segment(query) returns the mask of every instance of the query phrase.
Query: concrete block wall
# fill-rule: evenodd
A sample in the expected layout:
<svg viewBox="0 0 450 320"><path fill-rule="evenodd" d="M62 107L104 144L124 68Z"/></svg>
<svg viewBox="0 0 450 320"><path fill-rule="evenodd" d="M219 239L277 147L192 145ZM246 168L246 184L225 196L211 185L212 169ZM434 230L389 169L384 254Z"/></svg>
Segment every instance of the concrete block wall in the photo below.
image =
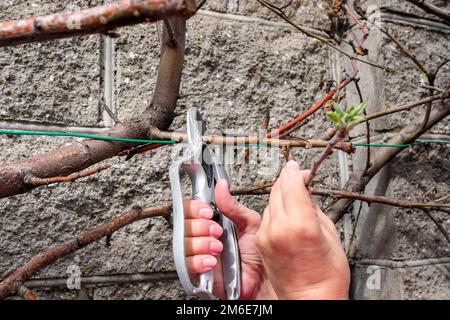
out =
<svg viewBox="0 0 450 320"><path fill-rule="evenodd" d="M188 21L186 56L181 92L185 97L179 101L172 129L184 129L186 107L197 106L203 111L210 129L240 133L257 132L266 111L270 110L270 127L276 127L305 110L325 93L324 83L342 76L344 63L323 45L296 32L255 1L234 0L224 1L213 0L206 3L202 11ZM103 112L99 99L109 92L106 101L122 121L133 120L150 102L155 83L159 58L159 28L155 23L119 29L120 37L109 47L102 36L92 36L0 49L0 125L10 128L20 125L81 127L85 130L100 131L112 121ZM29 193L0 200L0 279L5 277L44 249L72 238L81 232L138 205L149 206L170 200L168 169L174 153L171 146L137 156L128 161L118 157L105 161L114 165L111 169L75 182L38 188ZM164 218L155 218L135 223L114 233L109 246L102 240L62 259L40 272L33 278L50 279L58 285L33 289L45 299L162 299L185 298L174 271L171 244L171 228ZM422 146L407 151L392 165L393 178L389 192L397 197L416 199L433 184L437 187L428 196L437 198L447 193L450 174L448 146ZM448 256L448 246L431 222L418 212L398 209L393 212L398 231L393 251L387 253L387 258L417 259L427 257ZM419 76L408 61L398 54L387 41L376 39L370 44L379 50L384 63L397 65L401 76L383 75L381 96L384 108L400 101L412 101L418 98L418 90L413 86ZM449 297L443 266L401 269L401 298L430 298ZM68 138L37 138L0 136L0 163L14 163L75 140ZM102 1L78 1L0 0L0 21L94 5ZM415 47L425 59L430 52L448 53L447 33L417 29L391 23L387 26ZM297 1L286 11L291 18L320 32L330 27L326 13L329 1ZM79 266L84 278L138 273L148 280L128 284L85 285L81 290L69 290L64 286L68 268L73 265ZM254 159L249 163L230 167L233 186L242 187L273 180L277 170L267 174L260 167L270 168L270 162L255 163ZM337 153L327 161L320 174L324 179L320 185L337 189L344 178L343 166L351 171L353 157L342 163ZM302 138L312 138L323 133L330 124L322 113L317 113L310 124L300 130ZM409 112L380 127L374 126L372 134L377 136L390 134L388 129L399 129L418 114ZM244 196L239 199L261 213L267 201L267 197ZM295 156L307 168L318 150L294 150ZM432 132L449 135L450 130L448 120ZM428 47L416 43L425 37L433 39ZM443 70L442 80L448 79L449 68ZM323 206L329 200L317 199ZM367 71L361 78L373 76ZM106 57L109 53L113 57L108 63ZM441 223L449 223L441 216ZM395 6L394 0L386 6Z"/></svg>

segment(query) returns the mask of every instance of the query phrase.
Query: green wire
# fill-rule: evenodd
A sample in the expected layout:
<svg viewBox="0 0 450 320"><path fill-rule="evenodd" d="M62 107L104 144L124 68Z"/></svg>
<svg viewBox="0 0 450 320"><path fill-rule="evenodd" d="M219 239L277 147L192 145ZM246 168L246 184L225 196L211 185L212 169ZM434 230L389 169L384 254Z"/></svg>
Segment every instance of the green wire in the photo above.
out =
<svg viewBox="0 0 450 320"><path fill-rule="evenodd" d="M450 144L450 141L440 140L418 140L409 144L371 144L357 143L353 143L354 146L371 147L389 147L394 148L409 147L413 145L424 144Z"/></svg>
<svg viewBox="0 0 450 320"><path fill-rule="evenodd" d="M94 135L78 133L58 132L27 131L17 130L0 130L0 134L11 135L19 135L42 136L51 136L74 137L91 139L109 141L127 142L132 143L137 143L174 144L179 142L172 140L149 140L141 139L123 138ZM422 144L450 144L450 141L440 140L418 140L414 142L409 144L376 144L354 143L353 146L366 147L381 147L402 148L409 147L413 145ZM252 147L269 147L265 144L260 144L246 144L243 146Z"/></svg>
<svg viewBox="0 0 450 320"><path fill-rule="evenodd" d="M373 144L357 143L353 143L353 146L368 147L386 147L395 148L408 147L412 145L410 144Z"/></svg>
<svg viewBox="0 0 450 320"><path fill-rule="evenodd" d="M0 134L13 135L20 135L43 136L54 136L75 137L93 139L97 140L114 141L122 142L139 143L144 143L167 144L174 144L178 142L171 140L146 140L142 139L122 138L103 136L86 134L78 133L56 132L51 132L29 131L7 130L0 130Z"/></svg>

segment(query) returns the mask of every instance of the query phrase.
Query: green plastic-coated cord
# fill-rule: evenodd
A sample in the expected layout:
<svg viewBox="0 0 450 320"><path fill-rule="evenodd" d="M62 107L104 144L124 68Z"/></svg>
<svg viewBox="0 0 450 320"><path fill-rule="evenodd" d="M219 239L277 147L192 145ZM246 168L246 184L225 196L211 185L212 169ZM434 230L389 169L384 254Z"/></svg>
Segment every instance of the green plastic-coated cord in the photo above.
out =
<svg viewBox="0 0 450 320"><path fill-rule="evenodd" d="M173 140L152 140L140 139L124 138L95 135L79 133L59 132L32 131L14 130L0 130L0 134L9 135L17 135L40 136L50 136L73 137L91 139L108 141L112 141L145 144L145 143L164 144L175 144L179 142ZM425 144L450 144L450 141L440 140L418 140L409 144L385 144L381 143L375 144L353 143L354 146L359 147L378 147L401 148L409 147L414 145ZM243 146L250 147L270 147L265 144L246 144Z"/></svg>

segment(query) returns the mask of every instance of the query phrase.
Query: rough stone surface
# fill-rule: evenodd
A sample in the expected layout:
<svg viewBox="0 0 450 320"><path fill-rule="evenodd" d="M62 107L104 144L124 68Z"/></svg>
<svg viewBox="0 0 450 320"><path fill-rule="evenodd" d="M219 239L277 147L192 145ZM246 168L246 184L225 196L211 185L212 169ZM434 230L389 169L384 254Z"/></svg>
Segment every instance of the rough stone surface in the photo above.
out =
<svg viewBox="0 0 450 320"><path fill-rule="evenodd" d="M4 48L0 48L0 66L2 70L0 77L0 102L2 106L0 113L1 119L14 120L29 120L52 123L86 125L97 125L100 120L98 99L101 94L100 78L101 70L99 63L101 57L99 36L91 36L82 38L76 38ZM65 3L55 3L51 1L5 1L0 2L0 20L18 19L32 16L49 14L53 12L74 10L89 5L88 1L73 1ZM22 110L18 115L17 110Z"/></svg>
<svg viewBox="0 0 450 320"><path fill-rule="evenodd" d="M325 83L333 78L330 69L330 50L318 42L290 30L199 15L189 19L185 65L180 99L171 129L185 130L186 109L192 105L200 108L213 132L226 131L235 134L258 133L266 111L270 111L270 127L275 128L306 110L326 92ZM98 174L70 183L40 187L29 193L0 200L0 279L4 278L39 252L73 238L84 231L137 206L149 206L170 201L168 167L174 156L180 153L181 146L161 148L126 161L121 157L106 160L114 166ZM0 120L27 120L73 125L102 126L98 98L103 92L102 49L100 36L87 37L0 49ZM62 259L41 271L36 277L65 277L69 266L78 265L84 275L169 271L173 270L170 226L164 218L158 218L137 222L114 233L108 247L104 239ZM115 45L115 81L116 107L119 119L123 121L133 120L150 103L158 69L160 26L147 24L122 29ZM448 195L450 178L449 147L432 145L407 150L393 163L388 195L404 199L432 200ZM417 259L448 256L448 244L432 222L421 212L403 209L392 209L399 237L389 259ZM141 284L98 286L89 286L80 291L64 289L41 289L36 292L46 299L162 299L185 298L178 281L156 281ZM385 74L383 98L387 107L425 97L427 92L420 88L420 73L388 40L380 42L385 63L399 70L393 75ZM238 148L236 160L229 167L233 187L243 187L273 181L284 160L281 154L268 158L265 149L251 148L250 161L244 162L244 148ZM401 269L403 298L414 299L450 298L445 266ZM412 48L418 57L433 66L449 52L449 45L442 34L389 24L388 28ZM69 138L23 137L0 136L0 162L4 164L17 162L73 141ZM84 8L100 1L14 1L0 0L0 21L65 10L76 5ZM330 28L326 12L330 1L293 1L285 12L297 22L321 29ZM280 21L277 17L254 1L227 2L214 0L206 3L203 9ZM337 152L322 167L318 176L322 181L316 186L338 188L340 182ZM296 135L307 139L320 137L330 124L320 110ZM394 116L384 130L372 129L373 134L404 127L423 112L419 110ZM242 196L238 200L261 213L269 196ZM321 150L296 149L294 155L306 169ZM448 65L440 73L436 85L447 84L450 70ZM450 134L450 125L447 119L432 131L437 133ZM433 213L445 229L449 227L447 215ZM322 208L331 200L316 197ZM390 1L388 5L395 6L398 1ZM285 2L275 1L281 7Z"/></svg>

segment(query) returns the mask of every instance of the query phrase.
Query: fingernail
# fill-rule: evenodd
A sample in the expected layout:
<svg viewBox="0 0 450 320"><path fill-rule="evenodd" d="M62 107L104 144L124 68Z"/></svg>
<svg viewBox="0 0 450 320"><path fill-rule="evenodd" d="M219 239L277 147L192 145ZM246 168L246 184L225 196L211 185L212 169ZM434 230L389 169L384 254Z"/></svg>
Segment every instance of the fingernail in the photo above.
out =
<svg viewBox="0 0 450 320"><path fill-rule="evenodd" d="M214 213L211 208L203 208L199 210L199 213L200 217L207 219L211 219L212 218Z"/></svg>
<svg viewBox="0 0 450 320"><path fill-rule="evenodd" d="M222 235L223 231L221 227L215 224L214 224L209 227L209 235L215 237L220 237Z"/></svg>
<svg viewBox="0 0 450 320"><path fill-rule="evenodd" d="M213 252L218 253L222 252L223 248L223 246L221 242L211 242L210 245L210 250Z"/></svg>
<svg viewBox="0 0 450 320"><path fill-rule="evenodd" d="M203 259L203 266L208 267L214 267L217 263L217 259L213 257L209 257L211 258L207 258Z"/></svg>
<svg viewBox="0 0 450 320"><path fill-rule="evenodd" d="M299 170L299 166L297 162L293 160L289 160L286 164L286 169L291 170Z"/></svg>

